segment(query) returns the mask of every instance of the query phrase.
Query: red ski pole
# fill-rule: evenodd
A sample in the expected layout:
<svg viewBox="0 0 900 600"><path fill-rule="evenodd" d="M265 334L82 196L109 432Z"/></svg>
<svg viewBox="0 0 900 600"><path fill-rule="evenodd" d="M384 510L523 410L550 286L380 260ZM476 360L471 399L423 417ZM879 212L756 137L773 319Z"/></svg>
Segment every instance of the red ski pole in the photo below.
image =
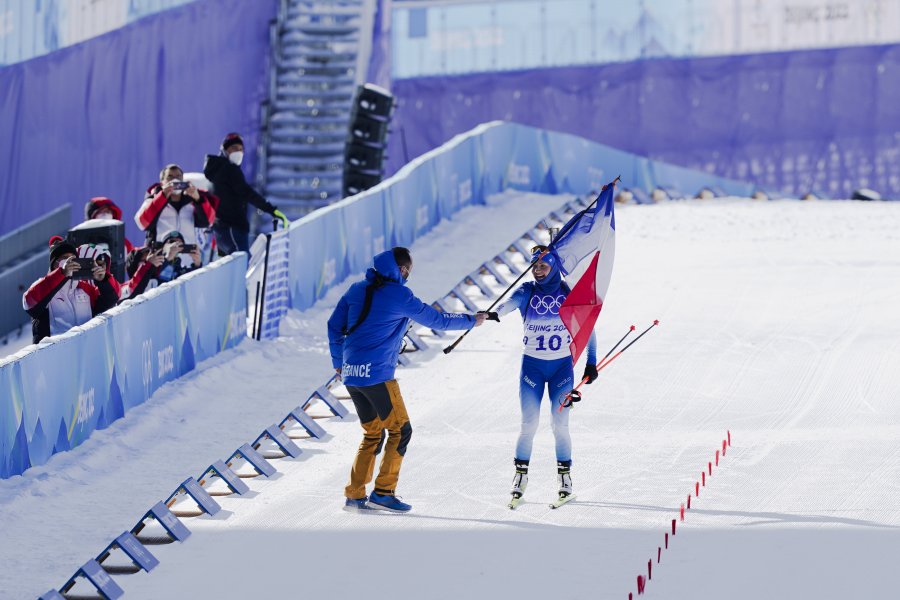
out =
<svg viewBox="0 0 900 600"><path fill-rule="evenodd" d="M654 320L653 324L646 329L636 338L627 344L625 347L610 358L608 358L619 344L636 328L632 325L630 330L596 366L598 372L607 366L653 328L659 324L659 320ZM585 376L576 387L560 401L559 411L570 405L572 396L577 394L579 397L578 389L589 379Z"/></svg>

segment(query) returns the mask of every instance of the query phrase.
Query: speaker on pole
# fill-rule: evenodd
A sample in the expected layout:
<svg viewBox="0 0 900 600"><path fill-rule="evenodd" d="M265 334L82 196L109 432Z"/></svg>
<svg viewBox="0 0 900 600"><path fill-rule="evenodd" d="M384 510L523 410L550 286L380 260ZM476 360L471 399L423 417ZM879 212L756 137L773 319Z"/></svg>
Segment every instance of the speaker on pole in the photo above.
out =
<svg viewBox="0 0 900 600"><path fill-rule="evenodd" d="M345 144L342 192L344 197L350 196L372 187L382 180L384 155L391 117L395 106L394 97L386 90L372 84L363 84L358 87L354 96L348 133Z"/></svg>

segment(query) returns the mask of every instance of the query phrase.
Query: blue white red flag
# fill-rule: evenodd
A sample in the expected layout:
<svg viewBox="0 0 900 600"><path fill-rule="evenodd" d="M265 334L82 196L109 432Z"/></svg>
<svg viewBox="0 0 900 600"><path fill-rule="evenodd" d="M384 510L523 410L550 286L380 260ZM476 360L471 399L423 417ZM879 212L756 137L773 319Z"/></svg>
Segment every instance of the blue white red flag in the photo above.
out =
<svg viewBox="0 0 900 600"><path fill-rule="evenodd" d="M558 257L563 275L569 275L581 261L603 247L607 238L614 237L615 230L614 207L614 183L605 186L594 206L573 216L563 227L560 232L550 246L550 250Z"/></svg>
<svg viewBox="0 0 900 600"><path fill-rule="evenodd" d="M593 213L588 211L581 217L582 221L589 218L589 223L573 222L577 215L570 222L569 233L563 229L557 239L565 243L552 245L560 258L560 264L570 261L565 272L570 272L584 257L593 253L593 258L588 268L572 289L559 310L559 315L571 337L570 349L574 365L586 346L607 295L615 254L615 229L613 199L614 185L610 184L601 193Z"/></svg>

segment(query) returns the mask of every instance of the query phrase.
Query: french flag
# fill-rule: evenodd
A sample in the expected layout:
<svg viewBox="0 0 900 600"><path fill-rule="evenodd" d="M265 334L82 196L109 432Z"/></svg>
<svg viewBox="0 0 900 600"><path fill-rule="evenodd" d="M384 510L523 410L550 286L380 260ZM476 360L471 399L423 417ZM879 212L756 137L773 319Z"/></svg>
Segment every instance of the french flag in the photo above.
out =
<svg viewBox="0 0 900 600"><path fill-rule="evenodd" d="M564 274L570 273L585 258L593 254L590 265L568 295L559 310L559 315L571 337L570 349L574 365L585 349L606 297L611 277L615 254L614 182L604 187L594 207L575 215L563 228L552 246L559 259Z"/></svg>

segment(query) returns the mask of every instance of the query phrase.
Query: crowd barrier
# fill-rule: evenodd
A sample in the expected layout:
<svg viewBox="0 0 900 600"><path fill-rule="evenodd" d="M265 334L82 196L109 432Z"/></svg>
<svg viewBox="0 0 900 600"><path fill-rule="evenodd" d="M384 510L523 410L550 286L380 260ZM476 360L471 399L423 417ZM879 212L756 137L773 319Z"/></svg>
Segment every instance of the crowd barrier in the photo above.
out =
<svg viewBox="0 0 900 600"><path fill-rule="evenodd" d="M29 467L43 464L54 454L78 446L96 430L105 428L132 408L144 402L162 385L194 369L197 363L237 344L246 334L246 296L244 277L247 267L247 254L239 253L127 301L82 326L28 347L0 362L0 479L23 473Z"/></svg>

